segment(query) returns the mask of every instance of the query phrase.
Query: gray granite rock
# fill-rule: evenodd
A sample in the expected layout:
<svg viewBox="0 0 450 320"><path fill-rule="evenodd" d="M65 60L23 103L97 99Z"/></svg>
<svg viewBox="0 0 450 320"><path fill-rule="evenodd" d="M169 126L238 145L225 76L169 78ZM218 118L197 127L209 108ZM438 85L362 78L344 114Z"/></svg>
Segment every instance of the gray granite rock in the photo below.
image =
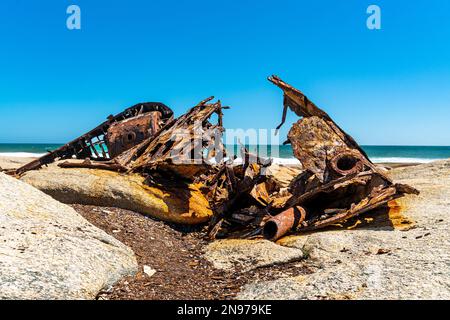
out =
<svg viewBox="0 0 450 320"><path fill-rule="evenodd" d="M122 277L136 273L138 267L134 254L128 247L91 224L69 207L56 201L49 196L25 183L0 173L0 299L93 299L99 291L112 285Z"/></svg>
<svg viewBox="0 0 450 320"><path fill-rule="evenodd" d="M236 239L234 240L220 240L213 242L206 247L205 254L205 258L211 262L217 269L230 269L236 267L243 271L247 271L253 269L261 267L275 265L300 260L304 257L301 249L284 247L266 240L244 240Z"/></svg>

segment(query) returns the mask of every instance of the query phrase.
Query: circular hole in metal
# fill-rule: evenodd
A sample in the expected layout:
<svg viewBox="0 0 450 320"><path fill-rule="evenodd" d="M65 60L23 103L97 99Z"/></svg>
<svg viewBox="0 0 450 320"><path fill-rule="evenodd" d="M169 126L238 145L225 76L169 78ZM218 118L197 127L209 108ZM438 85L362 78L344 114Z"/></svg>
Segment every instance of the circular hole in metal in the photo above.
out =
<svg viewBox="0 0 450 320"><path fill-rule="evenodd" d="M278 227L276 223L273 221L269 221L265 223L263 230L263 234L264 238L269 239L273 239L276 235L278 231Z"/></svg>
<svg viewBox="0 0 450 320"><path fill-rule="evenodd" d="M336 166L339 170L346 171L352 170L357 164L360 161L357 158L349 155L344 155L337 160L336 165Z"/></svg>

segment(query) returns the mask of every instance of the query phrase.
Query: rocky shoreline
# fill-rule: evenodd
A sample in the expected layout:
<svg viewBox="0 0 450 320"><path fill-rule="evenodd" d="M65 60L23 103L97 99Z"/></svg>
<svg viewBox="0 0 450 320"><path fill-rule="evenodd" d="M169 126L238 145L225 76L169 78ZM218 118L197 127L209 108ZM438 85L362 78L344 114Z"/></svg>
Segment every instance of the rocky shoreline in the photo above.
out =
<svg viewBox="0 0 450 320"><path fill-rule="evenodd" d="M6 187L17 182L28 194L36 194L41 212L50 210L43 201L53 210L64 212L64 217L55 215L58 225L48 229L46 225L39 230L38 235L59 240L40 249L52 253L52 257L44 256L49 261L58 260L59 274L52 263L40 263L40 269L33 272L33 281L28 271L20 269L18 259L32 259L37 253L33 246L26 247L40 222L27 221L31 211L29 204L24 218L24 207L17 205L11 215L10 205L2 207L1 219L22 219L14 221L14 225L23 224L17 234L9 230L13 227L3 224L7 245L0 247L2 267L2 298L70 298L64 291L79 292L72 298L129 299L391 299L448 299L450 295L450 238L448 234L450 207L450 159L422 165L391 165L390 175L400 182L411 184L421 191L421 196L402 199L395 210L354 220L344 228L334 229L304 235L288 236L275 243L264 240L224 240L208 243L202 237L201 226L185 228L155 220L124 209L82 205L72 205L73 209L14 179L2 177L1 202L24 201ZM97 243L78 234L77 226L86 226L94 234L99 233L117 248L122 246L127 258L127 263L110 254L101 267L96 267L95 274L103 280L93 280L91 269L83 269L84 264L93 264L88 251ZM61 229L73 231L81 249L68 251L64 248L75 241L59 234ZM40 286L54 291L40 296L27 285L41 280ZM0 158L0 167L9 168L20 165L21 158L8 159ZM124 271L112 272L112 267L119 262ZM50 250L49 245L57 246L58 251ZM105 274L112 276L114 280L105 280ZM70 226L65 224L65 219L72 219ZM157 271L150 276L148 270ZM168 254L160 255L161 249Z"/></svg>

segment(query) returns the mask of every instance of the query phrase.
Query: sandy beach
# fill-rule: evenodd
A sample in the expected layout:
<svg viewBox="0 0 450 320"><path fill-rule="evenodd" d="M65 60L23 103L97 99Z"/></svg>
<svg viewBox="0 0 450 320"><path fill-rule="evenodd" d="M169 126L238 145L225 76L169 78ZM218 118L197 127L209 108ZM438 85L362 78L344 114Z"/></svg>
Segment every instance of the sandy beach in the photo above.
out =
<svg viewBox="0 0 450 320"><path fill-rule="evenodd" d="M30 162L37 158L27 157L10 157L0 156L0 168L8 170L11 169L15 169L25 164Z"/></svg>

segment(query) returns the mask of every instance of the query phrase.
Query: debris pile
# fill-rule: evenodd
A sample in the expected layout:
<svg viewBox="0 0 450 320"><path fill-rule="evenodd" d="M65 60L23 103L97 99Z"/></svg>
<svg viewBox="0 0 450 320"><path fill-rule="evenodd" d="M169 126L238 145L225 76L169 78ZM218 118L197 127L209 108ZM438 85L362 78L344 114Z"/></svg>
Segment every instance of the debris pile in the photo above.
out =
<svg viewBox="0 0 450 320"><path fill-rule="evenodd" d="M206 99L175 120L171 109L160 103L145 103L134 106L115 116L110 116L106 122L82 136L54 151L10 173L18 175L58 160L67 160L57 164L65 168L76 167L94 168L118 171L124 174L137 173L145 177L145 184L155 187L168 185L177 188L185 188L190 184L195 183L208 201L214 214L209 223L208 235L211 240L217 237L236 237L243 238L260 237L275 240L290 232L300 232L314 230L338 223L383 205L406 194L418 194L417 190L407 185L396 184L373 164L352 137L345 133L327 114L308 99L305 95L274 75L268 80L283 90L284 102L282 122L277 129L284 123L288 108L301 117L290 129L286 143L291 144L294 155L301 163L303 171L291 180L288 187L282 185L267 173L273 161L250 153L245 148L241 148L242 164L235 165L233 159L226 159L226 150L222 142L223 128L223 110L229 108L222 106L221 101L211 102L213 97ZM218 117L215 123L210 119L214 114ZM84 159L83 163L74 159Z"/></svg>
<svg viewBox="0 0 450 320"><path fill-rule="evenodd" d="M279 129L284 122L288 108L295 112L301 119L295 123L289 131L287 143L291 144L295 156L301 163L304 171L294 178L286 190L275 184L271 180L261 176L265 166L259 164L261 172L255 171L236 181L233 174L225 175L227 190L237 192L237 196L226 198L226 208L214 209L216 214L211 221L210 236L236 236L245 237L261 235L270 240L276 240L291 231L300 232L314 230L345 221L360 214L384 205L393 200L409 193L418 194L417 190L407 185L395 184L383 172L379 171L351 136L347 134L331 119L329 115L319 108L298 90L289 85L274 75L268 79L284 91L284 106L282 123L276 128ZM246 187L241 187L242 181L247 181ZM244 160L244 167L249 165Z"/></svg>

